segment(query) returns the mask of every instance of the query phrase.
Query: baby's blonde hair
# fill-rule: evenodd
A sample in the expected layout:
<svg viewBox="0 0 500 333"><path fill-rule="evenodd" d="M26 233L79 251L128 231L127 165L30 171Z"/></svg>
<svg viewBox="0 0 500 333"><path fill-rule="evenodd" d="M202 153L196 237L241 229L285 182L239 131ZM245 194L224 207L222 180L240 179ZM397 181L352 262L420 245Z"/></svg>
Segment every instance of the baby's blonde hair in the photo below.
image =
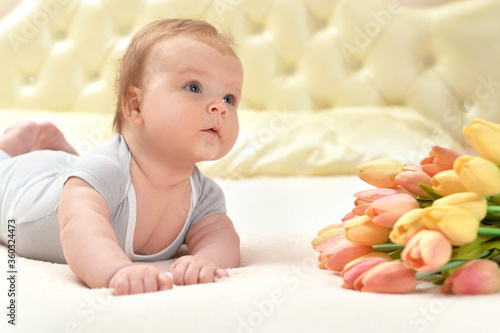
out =
<svg viewBox="0 0 500 333"><path fill-rule="evenodd" d="M115 132L122 133L124 119L122 107L122 101L126 94L129 86L140 86L140 83L147 58L154 46L161 42L173 37L185 37L206 43L222 53L237 57L234 51L234 42L231 36L220 32L214 27L205 21L185 19L166 19L152 22L146 25L139 30L132 39L121 61L120 69L116 79L117 96L116 111L113 123L113 128Z"/></svg>

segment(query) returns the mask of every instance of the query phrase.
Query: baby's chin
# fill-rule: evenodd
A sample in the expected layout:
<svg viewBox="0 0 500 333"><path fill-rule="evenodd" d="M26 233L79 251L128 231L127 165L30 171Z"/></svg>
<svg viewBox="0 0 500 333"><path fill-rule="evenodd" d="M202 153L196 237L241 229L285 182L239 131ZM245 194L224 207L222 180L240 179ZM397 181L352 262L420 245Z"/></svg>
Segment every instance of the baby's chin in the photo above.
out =
<svg viewBox="0 0 500 333"><path fill-rule="evenodd" d="M226 152L219 153L211 157L208 157L204 159L201 161L199 162L211 162L219 160L226 156L227 156L230 151L230 150Z"/></svg>

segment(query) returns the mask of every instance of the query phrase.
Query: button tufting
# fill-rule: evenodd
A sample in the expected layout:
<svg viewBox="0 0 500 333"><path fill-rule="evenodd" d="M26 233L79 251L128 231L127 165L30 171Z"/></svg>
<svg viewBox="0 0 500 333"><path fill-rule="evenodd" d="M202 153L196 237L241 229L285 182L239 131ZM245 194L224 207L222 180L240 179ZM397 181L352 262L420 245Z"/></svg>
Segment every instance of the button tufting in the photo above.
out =
<svg viewBox="0 0 500 333"><path fill-rule="evenodd" d="M464 100L464 102L463 100L460 106L461 108L464 112L469 112L472 108L474 105L474 104L472 100Z"/></svg>
<svg viewBox="0 0 500 333"><path fill-rule="evenodd" d="M94 81L99 79L100 77L100 73L98 72L94 72L90 75L90 79Z"/></svg>
<svg viewBox="0 0 500 333"><path fill-rule="evenodd" d="M358 61L353 61L352 65L351 65L353 70L355 71L359 71L363 66L363 63L361 61L357 60Z"/></svg>
<svg viewBox="0 0 500 333"><path fill-rule="evenodd" d="M67 38L67 36L66 32L62 31L61 31L57 33L56 38L58 40L63 40Z"/></svg>
<svg viewBox="0 0 500 333"><path fill-rule="evenodd" d="M326 27L327 25L327 21L323 19L321 19L317 21L316 25L318 29L322 29Z"/></svg>
<svg viewBox="0 0 500 333"><path fill-rule="evenodd" d="M32 75L28 76L26 80L27 84L32 85L34 85L36 82L37 81L36 76Z"/></svg>
<svg viewBox="0 0 500 333"><path fill-rule="evenodd" d="M291 75L295 73L296 71L296 67L293 65L288 65L287 67L286 65L285 72L286 74Z"/></svg>
<svg viewBox="0 0 500 333"><path fill-rule="evenodd" d="M125 26L121 28L121 35L126 36L130 34L131 32L131 28L129 26Z"/></svg>
<svg viewBox="0 0 500 333"><path fill-rule="evenodd" d="M433 56L429 56L425 58L424 63L426 67L430 67L434 66L435 62L435 58Z"/></svg>
<svg viewBox="0 0 500 333"><path fill-rule="evenodd" d="M257 24L253 27L253 31L255 34L259 34L263 32L264 30L264 29L263 25L259 24Z"/></svg>

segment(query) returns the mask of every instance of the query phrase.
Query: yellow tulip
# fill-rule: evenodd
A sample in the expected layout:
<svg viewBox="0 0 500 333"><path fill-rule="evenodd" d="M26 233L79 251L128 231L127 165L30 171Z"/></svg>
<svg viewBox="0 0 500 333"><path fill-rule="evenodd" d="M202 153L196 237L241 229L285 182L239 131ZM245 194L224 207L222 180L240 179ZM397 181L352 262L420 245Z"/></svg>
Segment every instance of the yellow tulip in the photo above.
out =
<svg viewBox="0 0 500 333"><path fill-rule="evenodd" d="M432 187L435 192L443 196L447 196L456 193L463 192L467 192L467 188L463 185L457 173L453 170L446 170L438 173L432 177Z"/></svg>
<svg viewBox="0 0 500 333"><path fill-rule="evenodd" d="M471 127L463 126L463 134L469 143L480 156L500 166L500 125L498 124L479 119L474 119L471 123Z"/></svg>
<svg viewBox="0 0 500 333"><path fill-rule="evenodd" d="M336 237L341 236L345 234L345 230L342 228L336 228L332 229L326 230L320 233L312 240L311 244L315 250L319 245L320 245Z"/></svg>
<svg viewBox="0 0 500 333"><path fill-rule="evenodd" d="M433 206L422 209L422 221L424 224L426 229L441 231L448 239L452 245L459 246L469 243L475 240L480 222L472 213L457 206L447 205L440 205L436 206Z"/></svg>
<svg viewBox="0 0 500 333"><path fill-rule="evenodd" d="M363 163L355 168L359 171L358 177L365 182L371 185L375 186L379 188L390 188L398 186L398 184L395 180L396 175L403 172L403 165L396 161L388 159L381 159Z"/></svg>
<svg viewBox="0 0 500 333"><path fill-rule="evenodd" d="M383 227L372 222L370 218L365 215L361 216L358 216L354 218L347 221L344 226L346 239L354 243L365 245L376 245L385 243L388 240L391 229L389 228Z"/></svg>
<svg viewBox="0 0 500 333"><path fill-rule="evenodd" d="M482 196L476 193L472 192L464 192L460 193L457 193L446 196L434 201L432 206L436 206L447 205L456 206L470 212L475 216L478 221L482 220L486 216L487 212L487 200Z"/></svg>
<svg viewBox="0 0 500 333"><path fill-rule="evenodd" d="M462 184L470 191L485 196L492 196L500 192L500 171L497 165L490 161L480 157L468 156L464 156L457 158L454 164L454 169L458 175Z"/></svg>
<svg viewBox="0 0 500 333"><path fill-rule="evenodd" d="M390 233L390 239L393 243L400 244L406 244L409 239L420 231L426 228L423 222L423 217L422 215L423 209L418 208L410 211L400 217L393 227L392 231Z"/></svg>

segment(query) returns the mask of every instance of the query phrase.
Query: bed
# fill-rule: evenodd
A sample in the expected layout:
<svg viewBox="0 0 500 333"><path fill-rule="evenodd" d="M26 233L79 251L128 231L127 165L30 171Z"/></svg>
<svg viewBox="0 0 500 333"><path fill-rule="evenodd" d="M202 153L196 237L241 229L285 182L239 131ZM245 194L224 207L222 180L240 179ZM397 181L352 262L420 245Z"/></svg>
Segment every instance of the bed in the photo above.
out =
<svg viewBox="0 0 500 333"><path fill-rule="evenodd" d="M1 332L314 332L491 332L496 329L498 294L471 297L443 296L429 280L419 280L415 291L408 295L385 295L344 290L338 273L319 269L315 253L310 243L320 229L338 221L353 208L353 193L370 187L356 178L354 167L363 162L379 158L391 158L404 163L417 163L435 144L465 152L469 151L460 129L476 117L500 123L500 2L493 0L428 1L424 3L390 0L207 0L185 1L49 0L9 2L0 22L0 130L19 120L50 120L57 124L82 155L113 135L111 128L114 106L113 83L117 61L137 27L155 19L167 17L202 18L234 34L239 45L238 54L245 68L244 94L239 113L241 128L237 143L229 155L219 161L200 164L200 168L218 182L226 194L228 213L241 237L242 266L229 271L230 277L208 285L176 286L171 290L152 294L114 297L108 289L87 289L66 266L16 257L16 273L9 273L6 246L1 246L0 298L2 311ZM12 298L15 302L15 327L8 323ZM166 272L173 260L154 263Z"/></svg>

